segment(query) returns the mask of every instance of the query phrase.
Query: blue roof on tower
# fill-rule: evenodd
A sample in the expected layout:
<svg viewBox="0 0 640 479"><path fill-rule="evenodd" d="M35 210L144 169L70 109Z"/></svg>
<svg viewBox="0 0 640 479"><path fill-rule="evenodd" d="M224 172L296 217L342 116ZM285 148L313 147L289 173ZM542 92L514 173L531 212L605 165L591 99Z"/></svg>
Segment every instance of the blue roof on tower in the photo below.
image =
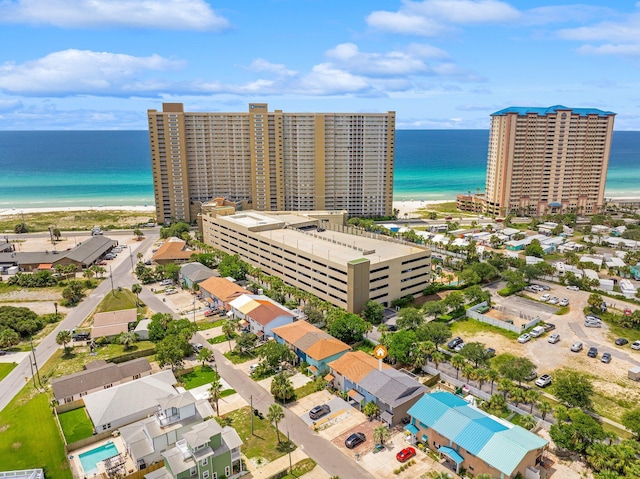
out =
<svg viewBox="0 0 640 479"><path fill-rule="evenodd" d="M556 105L549 107L511 107L495 112L490 116L498 116L513 113L524 116L531 113L543 116L556 113L560 110L569 110L573 113L581 116L594 115L604 116L615 115L614 112L600 110L593 108L571 108L560 105Z"/></svg>

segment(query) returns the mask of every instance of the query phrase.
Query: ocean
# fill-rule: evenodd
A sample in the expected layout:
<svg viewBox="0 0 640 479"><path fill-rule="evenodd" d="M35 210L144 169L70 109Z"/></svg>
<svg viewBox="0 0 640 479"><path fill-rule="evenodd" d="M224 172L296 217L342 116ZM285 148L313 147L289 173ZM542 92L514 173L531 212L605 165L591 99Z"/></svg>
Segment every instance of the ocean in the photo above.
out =
<svg viewBox="0 0 640 479"><path fill-rule="evenodd" d="M0 166L2 173L2 185L0 189L0 209L81 206L132 206L153 205L154 200L148 135L147 131L0 131ZM394 200L453 200L458 193L484 191L488 138L488 130L398 130L396 137ZM606 190L606 197L621 197L640 196L640 132L614 132Z"/></svg>

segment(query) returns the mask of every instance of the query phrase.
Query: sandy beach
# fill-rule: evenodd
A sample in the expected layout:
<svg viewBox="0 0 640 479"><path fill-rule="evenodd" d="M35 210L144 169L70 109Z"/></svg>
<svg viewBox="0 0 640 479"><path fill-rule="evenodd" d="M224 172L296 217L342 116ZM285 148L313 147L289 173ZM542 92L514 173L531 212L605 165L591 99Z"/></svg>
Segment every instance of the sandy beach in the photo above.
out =
<svg viewBox="0 0 640 479"><path fill-rule="evenodd" d="M430 205L455 202L455 198L451 200L442 200L428 201L424 200L394 201L393 204L393 208L399 210L398 219L419 217L417 210L425 208Z"/></svg>
<svg viewBox="0 0 640 479"><path fill-rule="evenodd" d="M155 206L151 205L146 205L142 206L95 206L60 207L36 208L20 208L0 209L0 216L9 216L34 213L61 212L84 211L123 211L144 213L155 214Z"/></svg>

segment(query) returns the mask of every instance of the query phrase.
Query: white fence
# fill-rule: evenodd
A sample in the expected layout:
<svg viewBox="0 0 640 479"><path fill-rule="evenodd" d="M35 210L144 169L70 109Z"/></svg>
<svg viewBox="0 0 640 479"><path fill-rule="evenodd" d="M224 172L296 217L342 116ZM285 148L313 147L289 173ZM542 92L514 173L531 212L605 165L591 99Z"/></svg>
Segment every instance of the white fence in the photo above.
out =
<svg viewBox="0 0 640 479"><path fill-rule="evenodd" d="M502 320L498 320L485 315L478 312L478 310L488 306L487 302L483 302L468 309L466 313L467 317L504 329L519 333L540 323L541 319L537 316L527 323L520 327Z"/></svg>

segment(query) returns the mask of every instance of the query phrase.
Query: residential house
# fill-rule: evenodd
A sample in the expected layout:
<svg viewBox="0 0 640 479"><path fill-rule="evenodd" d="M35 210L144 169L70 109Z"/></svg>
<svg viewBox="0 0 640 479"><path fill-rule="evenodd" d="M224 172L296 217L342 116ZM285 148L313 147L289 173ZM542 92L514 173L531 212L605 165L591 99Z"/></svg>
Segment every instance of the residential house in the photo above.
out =
<svg viewBox="0 0 640 479"><path fill-rule="evenodd" d="M151 319L146 318L139 321L134 330L134 331L139 340L149 340L149 326L151 323Z"/></svg>
<svg viewBox="0 0 640 479"><path fill-rule="evenodd" d="M251 292L227 278L215 277L210 277L199 284L200 291L204 299L208 301L211 307L230 310L229 302L244 294L251 294Z"/></svg>
<svg viewBox="0 0 640 479"><path fill-rule="evenodd" d="M338 359L346 352L351 350L350 346L318 328L306 321L302 320L282 326L273 329L273 336L276 341L289 347L295 354L300 362L306 362L308 365L308 370L315 376L324 374L329 371L328 363Z"/></svg>
<svg viewBox="0 0 640 479"><path fill-rule="evenodd" d="M374 402L380 410L380 418L390 426L394 426L402 422L411 407L427 392L428 388L415 379L412 375L406 372L396 370L363 351L346 352L338 359L328 364L331 372L324 378L337 389L347 393L351 403L360 408L368 402Z"/></svg>
<svg viewBox="0 0 640 479"><path fill-rule="evenodd" d="M192 289L195 285L200 283L213 276L219 276L219 273L198 262L192 262L181 265L179 273L179 280L185 288Z"/></svg>
<svg viewBox="0 0 640 479"><path fill-rule="evenodd" d="M95 314L91 334L91 338L108 337L106 338L114 337L129 330L129 325L137 322L137 311L134 307L130 309L105 312Z"/></svg>
<svg viewBox="0 0 640 479"><path fill-rule="evenodd" d="M175 237L167 238L152 256L152 261L162 265L170 263L185 263L189 261L194 252L187 247L187 243L183 240Z"/></svg>
<svg viewBox="0 0 640 479"><path fill-rule="evenodd" d="M88 363L83 371L54 379L51 382L55 398L60 404L75 401L88 394L143 377L151 374L151 366L146 358L138 358L133 360L117 364L99 360Z"/></svg>
<svg viewBox="0 0 640 479"><path fill-rule="evenodd" d="M240 448L242 441L236 431L230 426L221 427L214 418L204 422L193 425L190 431L184 433L181 439L176 442L174 447L163 452L164 467L145 475L145 479L217 479L238 477L243 473L242 469Z"/></svg>
<svg viewBox="0 0 640 479"><path fill-rule="evenodd" d="M247 329L261 337L273 337L272 329L283 325L292 323L296 317L295 313L277 303L268 297L263 295L250 295L245 294L235 299L229 303L233 316L247 322Z"/></svg>
<svg viewBox="0 0 640 479"><path fill-rule="evenodd" d="M179 395L174 386L177 382L171 370L165 370L158 373L92 393L83 397L87 413L92 421L96 432L100 432L117 429L123 426L142 419L158 411L158 400L170 396Z"/></svg>
<svg viewBox="0 0 640 479"><path fill-rule="evenodd" d="M128 454L136 465L138 469L142 469L163 459L161 453L174 446L185 432L190 431L194 425L214 416L214 410L207 399L196 400L188 390L178 395L164 397L157 400L158 407L154 414L146 418L120 428L120 433Z"/></svg>
<svg viewBox="0 0 640 479"><path fill-rule="evenodd" d="M618 285L620 289L621 294L625 296L628 299L634 299L637 291L636 287L629 279L623 279L619 281Z"/></svg>
<svg viewBox="0 0 640 479"><path fill-rule="evenodd" d="M412 443L421 442L445 458L458 473L462 467L475 475L483 474L504 479L512 479L518 474L528 478L540 478L540 473L537 467L541 462L548 443L545 439L507 421L488 414L459 397L447 392L434 392L423 396L409 411L411 422L405 428Z"/></svg>

